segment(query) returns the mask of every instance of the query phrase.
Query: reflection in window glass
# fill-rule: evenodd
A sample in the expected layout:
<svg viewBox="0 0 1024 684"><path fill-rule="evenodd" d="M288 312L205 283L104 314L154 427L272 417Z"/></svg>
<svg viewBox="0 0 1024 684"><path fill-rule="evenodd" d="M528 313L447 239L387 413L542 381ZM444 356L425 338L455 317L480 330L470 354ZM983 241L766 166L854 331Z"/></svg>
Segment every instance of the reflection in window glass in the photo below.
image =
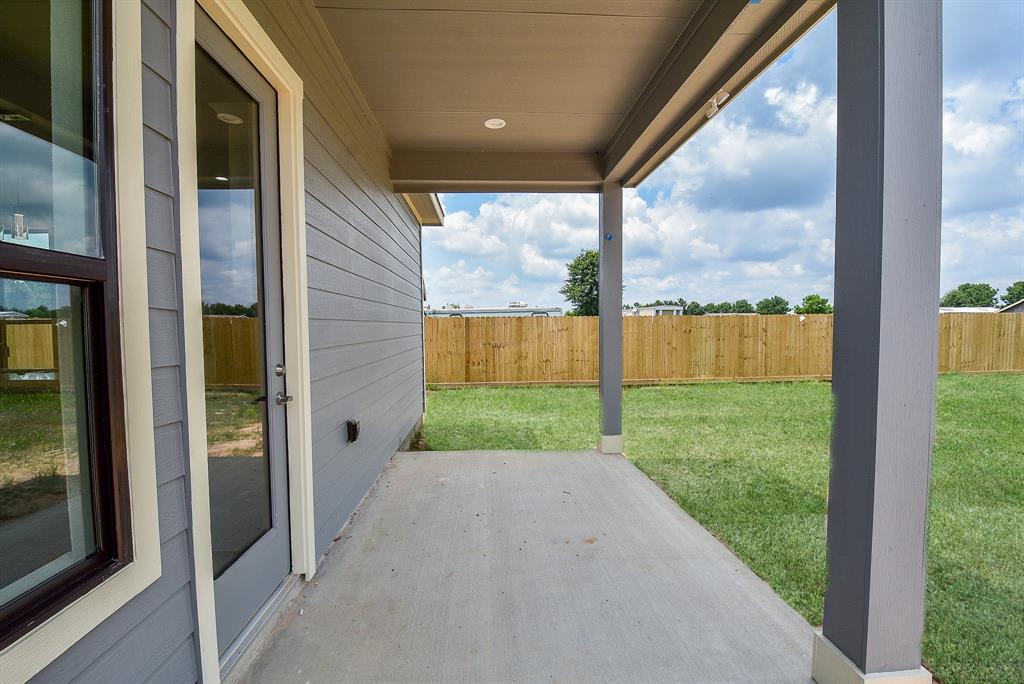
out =
<svg viewBox="0 0 1024 684"><path fill-rule="evenodd" d="M0 163L0 241L40 248L100 257L97 161L94 152L96 111L93 45L94 3L65 0L61 2L0 2Z"/></svg>
<svg viewBox="0 0 1024 684"><path fill-rule="evenodd" d="M269 459L266 448L267 402L262 275L259 182L258 106L255 100L203 50L197 48L196 59L198 197L205 367L210 505L214 574L219 576L271 527Z"/></svg>
<svg viewBox="0 0 1024 684"><path fill-rule="evenodd" d="M84 341L82 296L79 287L0 277L0 560L0 606L97 551L92 510L84 373Z"/></svg>

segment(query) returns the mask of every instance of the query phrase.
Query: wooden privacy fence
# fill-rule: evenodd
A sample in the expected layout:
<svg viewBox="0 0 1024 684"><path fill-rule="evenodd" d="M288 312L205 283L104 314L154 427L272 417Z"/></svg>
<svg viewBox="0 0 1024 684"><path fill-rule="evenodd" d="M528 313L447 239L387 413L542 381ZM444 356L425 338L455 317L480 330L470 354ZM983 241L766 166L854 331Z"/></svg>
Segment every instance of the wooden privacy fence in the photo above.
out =
<svg viewBox="0 0 1024 684"><path fill-rule="evenodd" d="M709 380L830 379L832 355L832 315L730 316L626 317L623 321L623 377L627 383L648 384ZM598 321L597 317L439 318L425 318L425 343L427 383L440 385L596 383L598 376ZM940 315L939 372L1024 371L1024 314L944 314Z"/></svg>
<svg viewBox="0 0 1024 684"><path fill-rule="evenodd" d="M698 316L626 317L623 321L623 376L627 383L646 384L712 380L828 379L831 375L832 345L832 317L828 315L750 316ZM548 317L442 318L426 317L424 323L427 383L443 385L596 383L598 377L598 319L594 317ZM1024 371L1024 314L941 314L939 332L939 372ZM221 389L255 389L261 385L260 319L229 316L204 316L204 362L207 387ZM56 387L55 381L17 379L17 374L56 372L59 365L54 321L45 319L0 320L0 389L39 389Z"/></svg>

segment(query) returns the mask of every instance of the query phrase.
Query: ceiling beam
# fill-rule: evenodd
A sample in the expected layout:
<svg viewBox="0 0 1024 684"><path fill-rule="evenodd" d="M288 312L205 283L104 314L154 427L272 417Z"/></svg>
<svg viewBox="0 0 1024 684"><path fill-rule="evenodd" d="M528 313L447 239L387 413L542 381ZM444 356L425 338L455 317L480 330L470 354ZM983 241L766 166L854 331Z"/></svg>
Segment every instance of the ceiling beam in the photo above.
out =
<svg viewBox="0 0 1024 684"><path fill-rule="evenodd" d="M688 23L663 62L635 102L612 138L605 154L604 174L611 181L622 182L631 168L636 166L651 140L659 136L673 121L672 105L680 90L699 68L733 22L748 5L748 0L705 0Z"/></svg>
<svg viewBox="0 0 1024 684"><path fill-rule="evenodd" d="M398 150L393 153L390 166L391 178L395 192L412 193L461 192L597 192L603 180L601 158L596 154L465 151L439 150Z"/></svg>
<svg viewBox="0 0 1024 684"><path fill-rule="evenodd" d="M716 73L702 73L704 87L687 97L666 97L668 84L677 83L677 91L686 87L685 59L678 53L671 69L664 64L655 80L639 99L610 145L604 159L605 175L627 187L635 187L709 121L704 109L719 90L727 92L731 101L823 17L835 5L835 0L791 0L777 2L774 14L757 34L746 36L724 32L716 38L717 45L700 47L708 50L702 70L709 69L717 61L722 62ZM741 36L747 39L739 54L715 60L715 52L729 48L720 41L728 35L732 37ZM767 3L748 5L745 11L755 12L767 10ZM719 3L709 9L702 25L706 25L716 11L722 10ZM713 24L720 26L721 16ZM654 111L660 102L663 109ZM685 42L685 31L679 42ZM668 74L676 74L674 82Z"/></svg>

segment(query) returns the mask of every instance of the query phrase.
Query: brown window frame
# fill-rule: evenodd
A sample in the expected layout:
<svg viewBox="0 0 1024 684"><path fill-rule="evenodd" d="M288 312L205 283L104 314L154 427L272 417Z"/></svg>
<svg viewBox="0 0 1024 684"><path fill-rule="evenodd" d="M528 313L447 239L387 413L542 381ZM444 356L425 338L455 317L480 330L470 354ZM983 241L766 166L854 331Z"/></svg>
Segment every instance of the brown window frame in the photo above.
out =
<svg viewBox="0 0 1024 684"><path fill-rule="evenodd" d="M100 62L93 85L95 130L94 155L98 170L100 240L104 256L92 257L0 242L0 277L12 277L77 286L82 290L84 330L87 424L96 552L0 607L0 649L5 648L129 564L133 558L129 482L128 478L120 334L117 237L115 215L112 45L112 0L97 0L93 6L93 60Z"/></svg>

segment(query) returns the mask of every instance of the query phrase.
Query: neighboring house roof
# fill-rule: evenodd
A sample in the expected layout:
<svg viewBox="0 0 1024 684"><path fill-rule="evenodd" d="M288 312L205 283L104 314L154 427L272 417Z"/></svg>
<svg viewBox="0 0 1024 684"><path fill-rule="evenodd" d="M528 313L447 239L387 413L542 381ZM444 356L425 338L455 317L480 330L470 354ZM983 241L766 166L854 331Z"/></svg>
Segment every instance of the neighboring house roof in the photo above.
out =
<svg viewBox="0 0 1024 684"><path fill-rule="evenodd" d="M1019 301L1009 304L1002 308L997 311L1000 313L1024 313L1024 299L1019 300Z"/></svg>
<svg viewBox="0 0 1024 684"><path fill-rule="evenodd" d="M995 313L1001 311L996 307L939 307L939 313Z"/></svg>

